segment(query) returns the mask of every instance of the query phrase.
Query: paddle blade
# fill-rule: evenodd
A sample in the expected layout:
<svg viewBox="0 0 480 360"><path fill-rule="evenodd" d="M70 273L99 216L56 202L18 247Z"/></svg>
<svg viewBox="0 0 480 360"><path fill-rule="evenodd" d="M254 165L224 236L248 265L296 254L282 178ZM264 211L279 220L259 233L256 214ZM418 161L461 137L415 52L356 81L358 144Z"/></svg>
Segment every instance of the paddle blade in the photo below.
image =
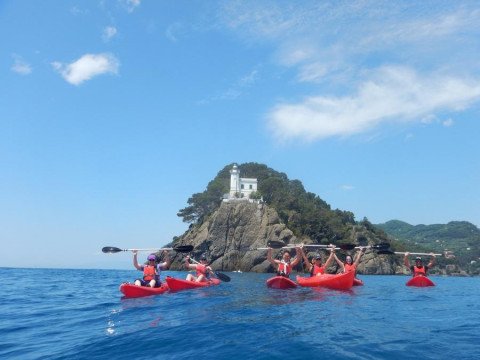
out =
<svg viewBox="0 0 480 360"><path fill-rule="evenodd" d="M231 278L225 274L219 272L215 272L215 275L222 281L226 282L230 282Z"/></svg>
<svg viewBox="0 0 480 360"><path fill-rule="evenodd" d="M371 246L371 248L379 250L387 250L390 246L390 244L388 243L379 243L381 244L376 244Z"/></svg>
<svg viewBox="0 0 480 360"><path fill-rule="evenodd" d="M272 240L267 242L267 246L275 249L279 249L285 246L286 244L284 242Z"/></svg>
<svg viewBox="0 0 480 360"><path fill-rule="evenodd" d="M106 246L108 247L103 247L102 250L103 253L115 253L123 251L122 249L116 247L112 247Z"/></svg>
<svg viewBox="0 0 480 360"><path fill-rule="evenodd" d="M354 244L346 244L342 245L338 245L339 248L343 250L352 250L356 247L355 246Z"/></svg>
<svg viewBox="0 0 480 360"><path fill-rule="evenodd" d="M191 245L181 245L173 248L174 251L184 253L188 253L192 251L193 250L193 246Z"/></svg>

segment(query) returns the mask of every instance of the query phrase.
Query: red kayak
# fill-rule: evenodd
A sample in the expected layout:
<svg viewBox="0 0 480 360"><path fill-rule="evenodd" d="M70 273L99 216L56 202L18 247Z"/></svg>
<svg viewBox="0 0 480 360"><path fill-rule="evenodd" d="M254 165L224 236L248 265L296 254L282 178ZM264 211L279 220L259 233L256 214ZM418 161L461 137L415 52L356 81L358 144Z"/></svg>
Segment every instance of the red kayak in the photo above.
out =
<svg viewBox="0 0 480 360"><path fill-rule="evenodd" d="M363 280L362 280L358 278L354 278L353 286L363 286L364 284Z"/></svg>
<svg viewBox="0 0 480 360"><path fill-rule="evenodd" d="M425 287L431 286L435 286L435 285L432 280L425 276L416 276L407 281L406 286Z"/></svg>
<svg viewBox="0 0 480 360"><path fill-rule="evenodd" d="M286 277L282 276L276 276L266 280L266 285L271 288L279 289L283 289L296 288L297 284L293 281Z"/></svg>
<svg viewBox="0 0 480 360"><path fill-rule="evenodd" d="M168 285L169 289L173 291L178 290L190 289L197 288L212 286L220 284L220 280L216 278L212 278L205 282L201 282L191 281L175 278L174 278L167 276L165 279Z"/></svg>
<svg viewBox="0 0 480 360"><path fill-rule="evenodd" d="M133 284L127 283L123 283L120 287L120 291L128 298L132 298L149 296L162 294L168 290L169 288L167 284L163 283L160 287L154 288L147 286L138 286Z"/></svg>
<svg viewBox="0 0 480 360"><path fill-rule="evenodd" d="M324 287L337 290L346 290L350 289L353 285L355 273L353 271L345 273L337 274L328 274L318 275L310 277L305 277L297 276L297 281L300 286L309 287Z"/></svg>

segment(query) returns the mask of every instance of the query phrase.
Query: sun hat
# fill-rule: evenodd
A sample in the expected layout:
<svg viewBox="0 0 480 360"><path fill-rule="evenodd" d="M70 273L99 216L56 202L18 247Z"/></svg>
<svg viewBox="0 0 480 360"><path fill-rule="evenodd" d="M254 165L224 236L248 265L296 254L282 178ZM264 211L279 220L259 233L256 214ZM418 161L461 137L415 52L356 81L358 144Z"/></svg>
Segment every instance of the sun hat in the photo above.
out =
<svg viewBox="0 0 480 360"><path fill-rule="evenodd" d="M150 254L147 258L149 260L156 260L156 256L154 254Z"/></svg>

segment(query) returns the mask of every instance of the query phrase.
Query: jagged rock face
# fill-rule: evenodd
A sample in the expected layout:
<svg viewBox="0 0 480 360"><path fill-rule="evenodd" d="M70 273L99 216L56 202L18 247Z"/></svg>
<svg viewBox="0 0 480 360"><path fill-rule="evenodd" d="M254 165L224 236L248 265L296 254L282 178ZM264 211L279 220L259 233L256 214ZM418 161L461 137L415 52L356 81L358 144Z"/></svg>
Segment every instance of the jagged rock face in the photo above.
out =
<svg viewBox="0 0 480 360"><path fill-rule="evenodd" d="M209 262L214 269L223 271L264 272L273 271L271 264L266 261L267 250L246 250L248 249L266 247L267 242L271 240L280 241L287 243L295 241L295 235L281 222L276 210L262 204L250 203L246 201L223 202L219 209L208 219L198 227L193 227L174 243L174 245L189 244L194 245L194 252L190 255L198 259L202 252L206 254ZM169 269L176 270L185 270L182 258L175 256Z"/></svg>
<svg viewBox="0 0 480 360"><path fill-rule="evenodd" d="M267 242L273 240L288 243L298 243L299 241L280 219L275 210L263 204L250 203L246 201L223 202L219 209L208 219L198 227L193 226L172 245L194 245L194 250L191 256L198 259L201 254L205 253L213 269L221 271L235 271L264 273L274 271L272 265L266 260L267 250L246 250L266 247ZM367 251L362 258L358 270L358 274L409 274L409 269L401 265L398 260L390 256L379 256L373 251ZM178 255L173 257L170 270L185 270L184 257ZM347 254L354 255L357 250L349 252L338 252L339 259L343 260ZM333 273L339 270L334 260L327 272ZM328 256L328 251L321 251L324 264ZM273 256L281 257L281 250L273 250ZM303 272L302 261L295 270ZM310 259L314 251L306 252L307 256ZM295 250L292 250L292 256L295 256ZM307 238L306 242L310 242Z"/></svg>

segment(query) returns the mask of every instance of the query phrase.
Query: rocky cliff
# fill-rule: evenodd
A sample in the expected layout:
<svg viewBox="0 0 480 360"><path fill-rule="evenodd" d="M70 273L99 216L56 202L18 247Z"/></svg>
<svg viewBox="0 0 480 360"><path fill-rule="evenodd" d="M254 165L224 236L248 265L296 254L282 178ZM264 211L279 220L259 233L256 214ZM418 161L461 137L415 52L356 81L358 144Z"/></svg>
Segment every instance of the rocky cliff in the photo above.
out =
<svg viewBox="0 0 480 360"><path fill-rule="evenodd" d="M251 203L247 201L233 201L222 203L219 209L201 224L193 226L183 235L174 241L173 245L185 245L190 244L195 246L191 256L198 259L201 254L205 253L211 265L215 270L228 271L256 272L261 273L274 271L273 266L266 260L267 250L250 250L265 247L269 240L281 241L288 243L313 243L309 238L297 239L292 232L281 221L276 211L272 208L264 204ZM363 257L358 270L359 274L397 274L410 272L399 261L398 257L386 256L380 256L369 249ZM351 242L356 244L359 233L367 240L369 245L373 242L366 230L362 228L351 231ZM183 256L178 254L172 258L171 270L185 270ZM353 254L356 250L350 252L338 251L339 258L343 260L348 253ZM328 251L320 251L325 262L328 255ZM297 267L296 271L303 272L303 265L301 262ZM332 273L337 271L335 263L328 271ZM274 250L274 255L281 256L281 250ZM310 259L314 252L306 253Z"/></svg>

